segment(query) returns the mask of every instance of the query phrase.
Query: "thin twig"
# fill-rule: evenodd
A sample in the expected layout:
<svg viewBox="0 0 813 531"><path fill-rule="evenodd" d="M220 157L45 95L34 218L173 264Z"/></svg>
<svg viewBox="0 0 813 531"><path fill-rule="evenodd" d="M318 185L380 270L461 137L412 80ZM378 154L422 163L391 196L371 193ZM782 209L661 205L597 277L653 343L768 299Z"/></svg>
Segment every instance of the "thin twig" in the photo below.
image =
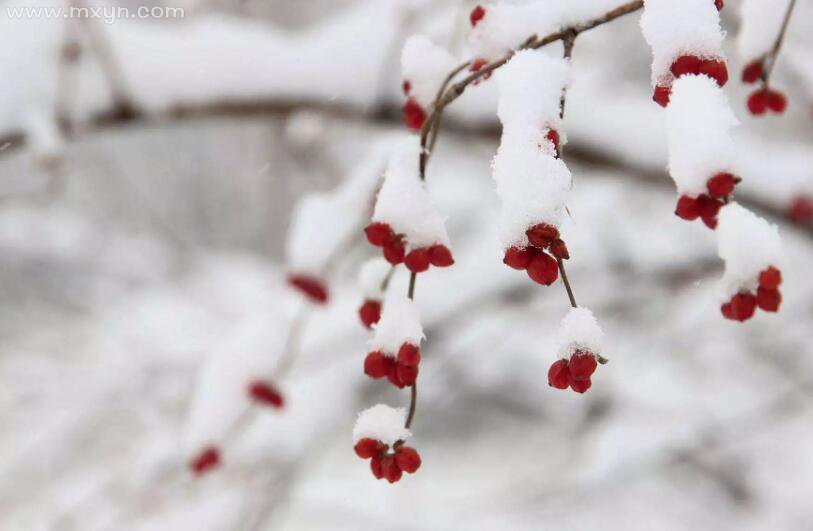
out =
<svg viewBox="0 0 813 531"><path fill-rule="evenodd" d="M796 1L797 0L790 0L790 2L784 16L783 23L772 48L768 55L763 60L763 70L762 79L765 86L768 86L777 58L782 46Z"/></svg>

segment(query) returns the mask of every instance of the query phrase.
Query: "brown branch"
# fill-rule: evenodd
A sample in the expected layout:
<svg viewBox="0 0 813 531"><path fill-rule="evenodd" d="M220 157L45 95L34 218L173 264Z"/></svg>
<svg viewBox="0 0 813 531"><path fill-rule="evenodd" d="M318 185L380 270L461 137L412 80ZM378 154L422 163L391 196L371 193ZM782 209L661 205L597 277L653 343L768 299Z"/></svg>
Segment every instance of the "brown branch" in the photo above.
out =
<svg viewBox="0 0 813 531"><path fill-rule="evenodd" d="M796 1L797 0L790 0L790 2L784 16L782 25L772 48L770 52L763 58L763 70L762 79L765 86L768 86L777 58L782 46Z"/></svg>

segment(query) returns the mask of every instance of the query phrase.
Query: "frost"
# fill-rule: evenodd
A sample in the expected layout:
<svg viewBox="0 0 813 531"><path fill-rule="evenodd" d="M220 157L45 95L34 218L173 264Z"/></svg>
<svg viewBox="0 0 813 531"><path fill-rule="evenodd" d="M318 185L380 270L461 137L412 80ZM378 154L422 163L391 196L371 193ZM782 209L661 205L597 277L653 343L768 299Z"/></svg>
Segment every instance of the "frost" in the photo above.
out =
<svg viewBox="0 0 813 531"><path fill-rule="evenodd" d="M382 404L378 404L359 413L353 432L353 444L357 443L360 439L368 438L380 441L390 446L399 440L405 440L411 436L410 430L404 427L407 413L405 408L395 408Z"/></svg>
<svg viewBox="0 0 813 531"><path fill-rule="evenodd" d="M406 250L427 247L437 243L449 246L449 240L445 225L445 220L436 209L428 193L424 182L419 175L419 162L420 146L418 137L411 137L402 141L390 158L384 178L384 182L378 195L372 220L389 224L395 233L406 235Z"/></svg>
<svg viewBox="0 0 813 531"><path fill-rule="evenodd" d="M742 57L747 61L755 60L770 52L782 25L783 19L790 0L742 0L740 11L741 25L737 40L738 49Z"/></svg>
<svg viewBox="0 0 813 531"><path fill-rule="evenodd" d="M372 299L379 300L383 298L384 292L382 289L382 285L385 279L394 267L381 257L368 260L360 268L358 279L358 284L362 292L365 299Z"/></svg>
<svg viewBox="0 0 813 531"><path fill-rule="evenodd" d="M734 172L730 165L734 157L735 149L729 130L738 124L723 92L714 80L707 76L685 75L674 82L670 104L666 109L666 117L669 152L669 167L670 173L677 186L679 193L694 196L707 192L707 179L722 171Z"/></svg>
<svg viewBox="0 0 813 531"><path fill-rule="evenodd" d="M64 151L64 139L61 133L54 117L39 109L32 109L25 113L23 120L27 138L34 157L43 163L48 164L60 158Z"/></svg>
<svg viewBox="0 0 813 531"><path fill-rule="evenodd" d="M434 101L441 86L450 72L455 68L456 64L454 57L445 49L437 45L425 36L421 35L411 36L406 42L401 55L402 79L410 83L409 95L415 99L424 109L429 108Z"/></svg>
<svg viewBox="0 0 813 531"><path fill-rule="evenodd" d="M759 273L771 265L780 267L782 259L782 251L778 228L735 202L723 207L719 214L719 222L716 230L718 238L718 253L725 263L725 272L720 283L722 299L727 300L742 289L755 291L758 285Z"/></svg>
<svg viewBox="0 0 813 531"><path fill-rule="evenodd" d="M382 317L374 328L374 334L368 345L372 351L378 350L388 355L394 356L404 342L419 346L421 341L424 337L419 311L413 301L401 294L392 294L384 301Z"/></svg>
<svg viewBox="0 0 813 531"><path fill-rule="evenodd" d="M597 355L601 355L604 334L593 314L589 309L583 307L571 308L567 315L561 321L558 333L558 351L561 358L568 359L577 350L585 350Z"/></svg>

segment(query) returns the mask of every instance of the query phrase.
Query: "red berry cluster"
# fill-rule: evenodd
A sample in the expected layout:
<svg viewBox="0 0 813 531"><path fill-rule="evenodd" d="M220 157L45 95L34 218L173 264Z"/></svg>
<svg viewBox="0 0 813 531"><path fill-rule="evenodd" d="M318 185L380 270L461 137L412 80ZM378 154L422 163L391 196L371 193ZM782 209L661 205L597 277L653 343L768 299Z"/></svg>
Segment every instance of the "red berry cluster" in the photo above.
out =
<svg viewBox="0 0 813 531"><path fill-rule="evenodd" d="M381 301L372 299L365 299L358 311L359 317L364 326L369 329L380 320L381 314Z"/></svg>
<svg viewBox="0 0 813 531"><path fill-rule="evenodd" d="M751 114L756 115L760 115L764 114L769 110L778 114L783 113L787 107L787 100L784 94L770 88L763 82L763 86L749 95L747 102L747 106ZM764 78L764 72L763 59L758 59L748 64L744 69L742 75L742 81L748 84L755 83L759 80Z"/></svg>
<svg viewBox="0 0 813 531"><path fill-rule="evenodd" d="M771 266L760 273L759 278L759 284L756 294L746 291L742 291L734 295L729 302L724 303L721 307L721 312L725 318L742 322L752 318L757 307L766 312L777 312L783 298L778 288L782 282L781 270Z"/></svg>
<svg viewBox="0 0 813 531"><path fill-rule="evenodd" d="M565 359L560 359L554 362L549 369L548 374L549 385L558 389L566 389L569 387L579 393L583 393L591 387L591 377L597 367L598 363L595 355L588 351L576 350L569 360Z"/></svg>
<svg viewBox="0 0 813 531"><path fill-rule="evenodd" d="M794 198L791 202L787 210L787 215L790 220L798 224L810 223L813 219L813 197L801 195Z"/></svg>
<svg viewBox="0 0 813 531"><path fill-rule="evenodd" d="M721 207L725 204L725 200L733 191L740 179L729 172L720 172L707 181L708 194L701 194L694 198L683 194L677 202L675 213L678 217L690 221L700 218L706 226L713 230L718 224L717 216Z"/></svg>
<svg viewBox="0 0 813 531"><path fill-rule="evenodd" d="M254 401L262 405L269 406L279 410L284 407L284 397L274 385L269 382L256 380L249 383L247 390L249 397Z"/></svg>
<svg viewBox="0 0 813 531"><path fill-rule="evenodd" d="M470 13L470 22L472 27L475 27L479 21L485 17L486 12L485 8L478 4Z"/></svg>
<svg viewBox="0 0 813 531"><path fill-rule="evenodd" d="M390 483L394 483L400 480L403 472L415 473L421 465L421 459L419 453L413 448L401 445L397 445L392 453L389 452L389 446L380 441L369 438L365 438L358 441L354 447L356 454L363 459L371 459L371 470L376 479L384 478Z"/></svg>
<svg viewBox="0 0 813 531"><path fill-rule="evenodd" d="M288 284L298 290L313 302L323 304L328 301L329 295L326 285L319 279L310 275L298 274L290 274L287 279Z"/></svg>
<svg viewBox="0 0 813 531"><path fill-rule="evenodd" d="M706 59L693 55L681 55L671 64L670 71L675 79L685 75L705 75L710 77L715 80L720 87L724 86L728 80L728 73L726 64L724 60L717 58ZM653 100L664 108L669 104L671 93L671 84L669 85L660 85L656 86L653 96Z"/></svg>
<svg viewBox="0 0 813 531"><path fill-rule="evenodd" d="M558 279L558 264L557 259L569 259L569 253L565 244L559 237L559 230L552 226L542 223L529 228L526 232L530 245L523 248L513 246L506 250L503 261L507 265L513 269L524 270L533 281L543 285L550 285ZM550 253L545 252L546 248Z"/></svg>
<svg viewBox="0 0 813 531"><path fill-rule="evenodd" d="M396 234L389 225L385 223L376 222L366 226L365 231L368 240L372 245L383 248L383 256L389 263L396 265L403 262L412 273L419 273L428 270L430 265L437 267L447 267L453 265L454 261L451 252L445 245L437 244L427 247L413 249L407 255L405 238L403 234Z"/></svg>
<svg viewBox="0 0 813 531"><path fill-rule="evenodd" d="M381 351L373 351L368 353L364 361L364 373L374 379L379 379L385 377L394 385L400 389L414 384L418 375L421 356L419 347L409 343L403 343L395 357L388 355Z"/></svg>
<svg viewBox="0 0 813 531"><path fill-rule="evenodd" d="M189 468L192 473L199 476L212 470L218 467L221 461L219 449L213 446L209 446L205 448L189 462Z"/></svg>

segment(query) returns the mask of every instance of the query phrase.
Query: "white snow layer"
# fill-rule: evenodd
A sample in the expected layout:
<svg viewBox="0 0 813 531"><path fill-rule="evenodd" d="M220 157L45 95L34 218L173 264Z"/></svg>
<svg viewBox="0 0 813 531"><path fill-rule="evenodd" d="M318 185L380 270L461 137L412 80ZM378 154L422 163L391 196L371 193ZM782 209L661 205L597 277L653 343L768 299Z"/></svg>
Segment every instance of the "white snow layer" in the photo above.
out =
<svg viewBox="0 0 813 531"><path fill-rule="evenodd" d="M597 356L601 354L604 334L592 312L588 309L583 307L571 308L567 315L562 319L558 332L558 350L560 358L569 359L576 350L589 351Z"/></svg>
<svg viewBox="0 0 813 531"><path fill-rule="evenodd" d="M436 209L419 174L419 162L420 146L418 136L412 136L400 142L390 158L381 188L378 194L372 221L388 223L395 232L406 236L407 252L412 249L427 247L437 243L449 246L449 240L445 225L445 220Z"/></svg>
<svg viewBox="0 0 813 531"><path fill-rule="evenodd" d="M726 171L734 173L733 163L735 152L735 147L729 130L739 124L722 90L713 79L704 75L685 75L674 82L669 106L666 109L666 118L669 154L669 166L670 174L675 182L679 193L694 196L707 192L706 184L709 178L720 172Z"/></svg>
<svg viewBox="0 0 813 531"><path fill-rule="evenodd" d="M738 49L743 59L747 62L757 59L769 52L772 48L779 32L790 0L742 0L740 11L741 24L737 40Z"/></svg>
<svg viewBox="0 0 813 531"><path fill-rule="evenodd" d="M358 283L365 299L381 300L385 294L382 288L382 284L387 276L391 272L393 266L383 258L379 257L368 260L362 264L359 272Z"/></svg>
<svg viewBox="0 0 813 531"><path fill-rule="evenodd" d="M414 302L402 294L391 294L385 301L380 321L374 327L374 334L369 343L370 351L379 351L390 356L396 356L402 344L407 343L419 346L424 336L418 309Z"/></svg>
<svg viewBox="0 0 813 531"><path fill-rule="evenodd" d="M651 77L653 85L666 84L673 78L669 68L673 61L681 55L693 55L703 58L723 58L722 45L724 35L720 27L719 14L713 0L644 0L644 12L640 21L643 34L651 48L653 57Z"/></svg>
<svg viewBox="0 0 813 531"><path fill-rule="evenodd" d="M428 109L434 101L441 86L448 75L457 66L454 57L445 49L437 45L424 35L414 35L407 40L402 51L401 59L402 79L409 82L411 86L409 96L413 97L424 109Z"/></svg>
<svg viewBox="0 0 813 531"><path fill-rule="evenodd" d="M395 408L382 404L378 404L359 413L356 423L353 429L353 444L358 443L361 439L368 438L380 441L390 446L399 440L404 440L411 436L411 431L404 427L407 413L405 408Z"/></svg>
<svg viewBox="0 0 813 531"><path fill-rule="evenodd" d="M777 226L772 224L736 203L731 203L720 209L719 222L716 230L718 241L718 254L725 263L725 271L720 283L722 299L726 300L742 289L752 291L757 288L759 273L772 265L781 268L782 256L782 248Z"/></svg>

